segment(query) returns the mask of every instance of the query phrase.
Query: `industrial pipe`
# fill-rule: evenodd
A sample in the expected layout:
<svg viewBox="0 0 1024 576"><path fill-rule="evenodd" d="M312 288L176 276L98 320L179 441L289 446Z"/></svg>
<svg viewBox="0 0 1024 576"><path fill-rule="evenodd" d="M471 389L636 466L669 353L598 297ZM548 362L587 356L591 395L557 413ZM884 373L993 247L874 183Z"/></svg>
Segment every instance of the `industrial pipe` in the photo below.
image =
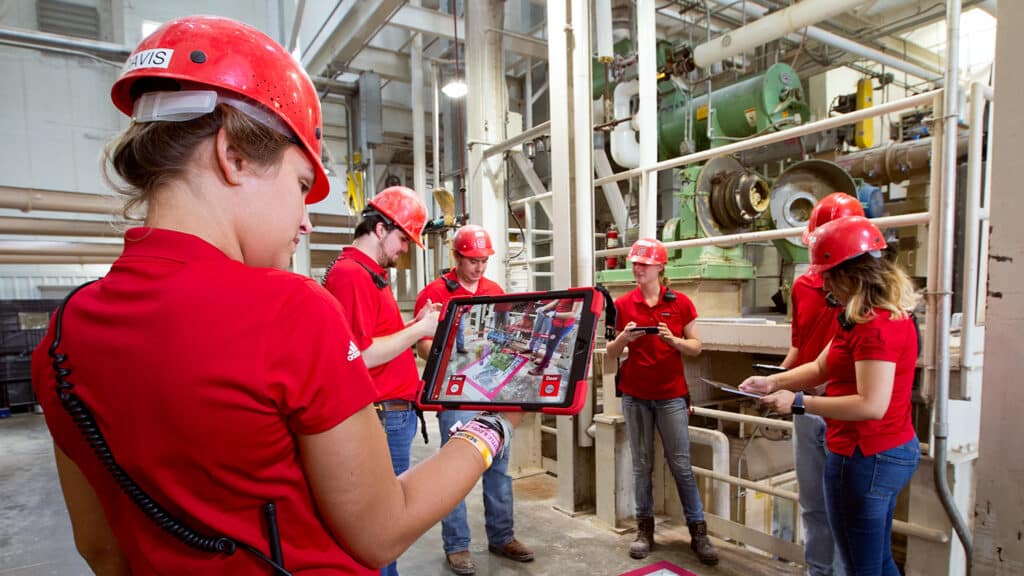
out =
<svg viewBox="0 0 1024 576"><path fill-rule="evenodd" d="M610 63L614 60L613 43L613 27L612 4L611 0L594 0L594 15L597 50L597 57L599 62L604 63Z"/></svg>
<svg viewBox="0 0 1024 576"><path fill-rule="evenodd" d="M83 51L98 55L106 56L119 61L126 61L131 52L131 48L117 44L80 38L74 38L62 35L7 26L0 26L0 40L6 40L28 44L40 49L55 48L63 50L70 50Z"/></svg>
<svg viewBox="0 0 1024 576"><path fill-rule="evenodd" d="M707 445L712 448L712 469L716 474L729 475L730 471L730 454L728 438L723 432L689 425L689 435L691 442ZM716 480L713 486L712 497L714 504L712 508L712 513L727 519L731 518L729 488L728 484L720 480Z"/></svg>
<svg viewBox="0 0 1024 576"><path fill-rule="evenodd" d="M961 339L961 367L966 370L976 370L982 368L982 356L978 344L977 316L979 285L979 248L982 237L987 243L988 235L988 217L982 209L983 185L991 185L982 181L982 161L986 102L993 98L993 91L991 87L975 81L971 84L969 121L970 126L967 183L967 195L965 201L965 230L962 292L963 296Z"/></svg>
<svg viewBox="0 0 1024 576"><path fill-rule="evenodd" d="M942 90L938 89L876 106L838 115L778 131L765 134L715 148L709 149L616 173L611 176L595 180L594 185L601 185L640 176L648 172L654 172L702 162L716 156L733 154L741 151L755 148L854 123L858 121L924 105L932 104L935 97L942 94Z"/></svg>
<svg viewBox="0 0 1024 576"><path fill-rule="evenodd" d="M947 32L945 89L943 107L944 130L943 135L941 211L938 220L940 246L939 281L937 321L935 327L937 364L933 423L934 445L934 479L939 498L964 548L967 572L971 569L973 550L972 536L954 500L950 489L946 470L949 427L949 405L950 351L950 320L952 304L952 289L956 182L957 174L956 157L959 109L958 77L961 0L946 0L946 26Z"/></svg>
<svg viewBox="0 0 1024 576"><path fill-rule="evenodd" d="M886 66L929 81L941 80L941 75L933 71L911 63L884 52L853 41L844 37L815 26L808 26L804 31L808 38L860 57L877 62ZM711 0L720 6L740 10L746 15L755 18L763 18L770 10L750 0L738 3L733 0ZM802 40L802 33L788 35L787 40L798 43Z"/></svg>
<svg viewBox="0 0 1024 576"><path fill-rule="evenodd" d="M611 134L611 151L612 157L618 165L627 168L637 168L640 164L640 145L636 137L636 133L629 121L622 121L617 124ZM639 86L636 80L622 82L616 85L613 95L613 118L617 121L630 119L630 102L633 96L639 92Z"/></svg>
<svg viewBox="0 0 1024 576"><path fill-rule="evenodd" d="M649 165L658 161L658 122L657 61L656 46L657 38L656 15L656 0L638 0L636 5L639 96L638 126L640 146L640 165ZM641 178L639 191L638 214L640 237L654 237L656 232L658 196L658 172L648 172Z"/></svg>
<svg viewBox="0 0 1024 576"><path fill-rule="evenodd" d="M433 207L432 196L426 185L426 134L424 101L425 95L425 85L423 75L423 34L414 33L410 50L410 85L412 105L413 151L413 189L418 192L425 206ZM414 260L413 287L418 295L425 286L426 255L424 250L415 250ZM409 4L414 7L420 7L420 0L411 0Z"/></svg>
<svg viewBox="0 0 1024 576"><path fill-rule="evenodd" d="M27 213L35 210L77 212L110 215L118 213L126 200L122 197L108 194L100 194L72 192L5 186L0 185L0 208L16 209Z"/></svg>
<svg viewBox="0 0 1024 576"><path fill-rule="evenodd" d="M866 1L864 0L805 0L780 11L762 17L747 25L724 34L710 41L697 46L692 53L695 66L704 67L762 45L808 26L827 19L852 9Z"/></svg>
<svg viewBox="0 0 1024 576"><path fill-rule="evenodd" d="M93 220L50 219L36 218L10 217L0 217L0 234L20 235L55 236L95 236L119 238L123 236L125 228L131 224L120 222Z"/></svg>
<svg viewBox="0 0 1024 576"><path fill-rule="evenodd" d="M768 428L772 428L790 431L794 430L792 421L762 417L750 415L695 406L694 409L694 415L713 418L720 420L733 422L754 424Z"/></svg>
<svg viewBox="0 0 1024 576"><path fill-rule="evenodd" d="M903 181L918 173L925 172L931 167L932 151L932 137L898 143L892 143L886 146L864 150L838 157L834 162L847 171L852 178L861 178L870 183L879 186ZM958 136L957 159L967 157L969 140L967 132Z"/></svg>

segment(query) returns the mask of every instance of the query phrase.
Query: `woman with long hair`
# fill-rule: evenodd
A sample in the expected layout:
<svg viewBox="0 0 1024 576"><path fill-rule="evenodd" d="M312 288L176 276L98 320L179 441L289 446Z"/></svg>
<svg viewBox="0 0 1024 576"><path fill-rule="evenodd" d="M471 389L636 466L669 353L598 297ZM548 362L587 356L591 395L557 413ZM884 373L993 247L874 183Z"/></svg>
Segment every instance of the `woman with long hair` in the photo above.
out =
<svg viewBox="0 0 1024 576"><path fill-rule="evenodd" d="M377 394L337 301L313 280L286 271L300 238L312 230L305 206L327 197L329 186L321 161L322 131L320 102L312 82L290 54L262 32L231 19L201 16L170 21L146 38L132 53L112 91L113 104L133 121L108 150L108 162L130 204L144 213L144 224L125 233L125 249L105 278L77 290L61 305L33 359L33 384L55 442L56 462L78 549L97 574L370 574L395 558L462 500L510 436L504 420L488 415L468 422L440 452L397 478L393 472L384 433L371 405Z"/></svg>
<svg viewBox="0 0 1024 576"><path fill-rule="evenodd" d="M847 575L878 574L895 576L899 573L891 552L891 529L898 494L911 479L920 461L920 448L911 420L911 392L918 353L918 335L912 311L919 300L908 274L880 253L887 246L879 229L864 217L850 216L821 225L810 237L811 270L822 275L825 287L841 304L838 332L816 360L775 376L747 378L740 389L767 394L761 401L778 413L816 414L826 418L828 451L824 475L827 515ZM825 396L805 396L804 391L826 382Z"/></svg>

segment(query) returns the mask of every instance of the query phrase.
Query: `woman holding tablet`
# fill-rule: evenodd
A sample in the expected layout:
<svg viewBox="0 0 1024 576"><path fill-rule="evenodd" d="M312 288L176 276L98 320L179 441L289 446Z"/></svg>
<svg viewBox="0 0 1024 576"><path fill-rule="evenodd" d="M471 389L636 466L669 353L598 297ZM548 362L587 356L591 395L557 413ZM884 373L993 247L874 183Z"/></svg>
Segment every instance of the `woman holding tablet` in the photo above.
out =
<svg viewBox="0 0 1024 576"><path fill-rule="evenodd" d="M708 537L702 504L691 466L688 427L689 405L687 384L684 376L682 356L697 356L702 349L696 326L697 311L688 297L667 287L664 276L668 250L657 239L643 238L633 244L629 256L637 288L616 300L618 336L606 346L610 358L617 359L629 346L629 353L619 370L619 387L623 395L622 405L633 462L634 498L638 528L637 537L630 547L630 556L638 559L646 557L653 545L654 526L652 484L654 427L658 428L662 438L665 456L674 478L691 536L691 547L701 562L710 565L718 564L718 555ZM657 327L657 334L651 334L636 327Z"/></svg>

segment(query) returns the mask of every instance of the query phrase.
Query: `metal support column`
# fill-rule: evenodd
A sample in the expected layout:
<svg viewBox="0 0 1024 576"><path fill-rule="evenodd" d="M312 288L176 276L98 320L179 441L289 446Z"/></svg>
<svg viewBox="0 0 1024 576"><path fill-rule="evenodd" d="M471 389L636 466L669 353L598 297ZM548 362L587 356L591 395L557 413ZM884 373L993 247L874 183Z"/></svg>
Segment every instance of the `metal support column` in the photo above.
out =
<svg viewBox="0 0 1024 576"><path fill-rule="evenodd" d="M504 286L506 282L505 263L507 247L507 211L505 206L504 169L501 157L484 158L484 152L487 145L503 141L505 137L505 122L507 106L507 89L505 82L501 31L504 23L504 2L500 0L483 0L466 3L466 74L469 90L466 97L467 111L467 142L469 146L468 175L468 189L470 222L483 226L491 232L495 253L488 265L486 276Z"/></svg>

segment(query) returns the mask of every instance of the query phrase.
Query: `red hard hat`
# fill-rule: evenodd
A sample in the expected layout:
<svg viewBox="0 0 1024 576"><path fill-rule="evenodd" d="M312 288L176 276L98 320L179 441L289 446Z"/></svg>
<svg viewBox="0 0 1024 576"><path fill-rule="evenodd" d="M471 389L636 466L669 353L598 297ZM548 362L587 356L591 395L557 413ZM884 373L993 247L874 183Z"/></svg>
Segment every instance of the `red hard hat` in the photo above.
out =
<svg viewBox="0 0 1024 576"><path fill-rule="evenodd" d="M425 225L427 217L426 208L423 202L413 190L403 186L393 186L385 189L369 200L369 204L399 227L405 234L421 248L424 248L420 238L421 233Z"/></svg>
<svg viewBox="0 0 1024 576"><path fill-rule="evenodd" d="M668 259L667 250L661 241L653 238L641 238L634 243L630 250L628 258L630 262L651 265L666 264Z"/></svg>
<svg viewBox="0 0 1024 576"><path fill-rule="evenodd" d="M471 258L481 258L490 256L494 254L491 238L485 229L479 225L468 224L458 229L453 239L452 246L453 251L463 256Z"/></svg>
<svg viewBox="0 0 1024 576"><path fill-rule="evenodd" d="M847 194L840 192L835 192L827 196L815 204L802 238L804 244L807 245L810 237L817 227L834 220L849 216L866 216L859 200Z"/></svg>
<svg viewBox="0 0 1024 576"><path fill-rule="evenodd" d="M866 218L859 216L850 216L826 223L817 228L809 240L810 257L811 261L810 272L819 274L860 255L886 248L887 244L880 230Z"/></svg>
<svg viewBox="0 0 1024 576"><path fill-rule="evenodd" d="M139 43L124 66L120 77L113 85L111 95L114 105L127 116L133 116L134 101L142 95L135 86L138 81L148 79L167 79L186 83L185 89L207 89L229 92L255 102L282 121L294 134L315 170L315 179L305 201L309 205L327 197L329 186L321 159L322 129L321 107L316 89L301 65L280 45L264 33L248 25L226 18L210 16L191 16L167 22Z"/></svg>

